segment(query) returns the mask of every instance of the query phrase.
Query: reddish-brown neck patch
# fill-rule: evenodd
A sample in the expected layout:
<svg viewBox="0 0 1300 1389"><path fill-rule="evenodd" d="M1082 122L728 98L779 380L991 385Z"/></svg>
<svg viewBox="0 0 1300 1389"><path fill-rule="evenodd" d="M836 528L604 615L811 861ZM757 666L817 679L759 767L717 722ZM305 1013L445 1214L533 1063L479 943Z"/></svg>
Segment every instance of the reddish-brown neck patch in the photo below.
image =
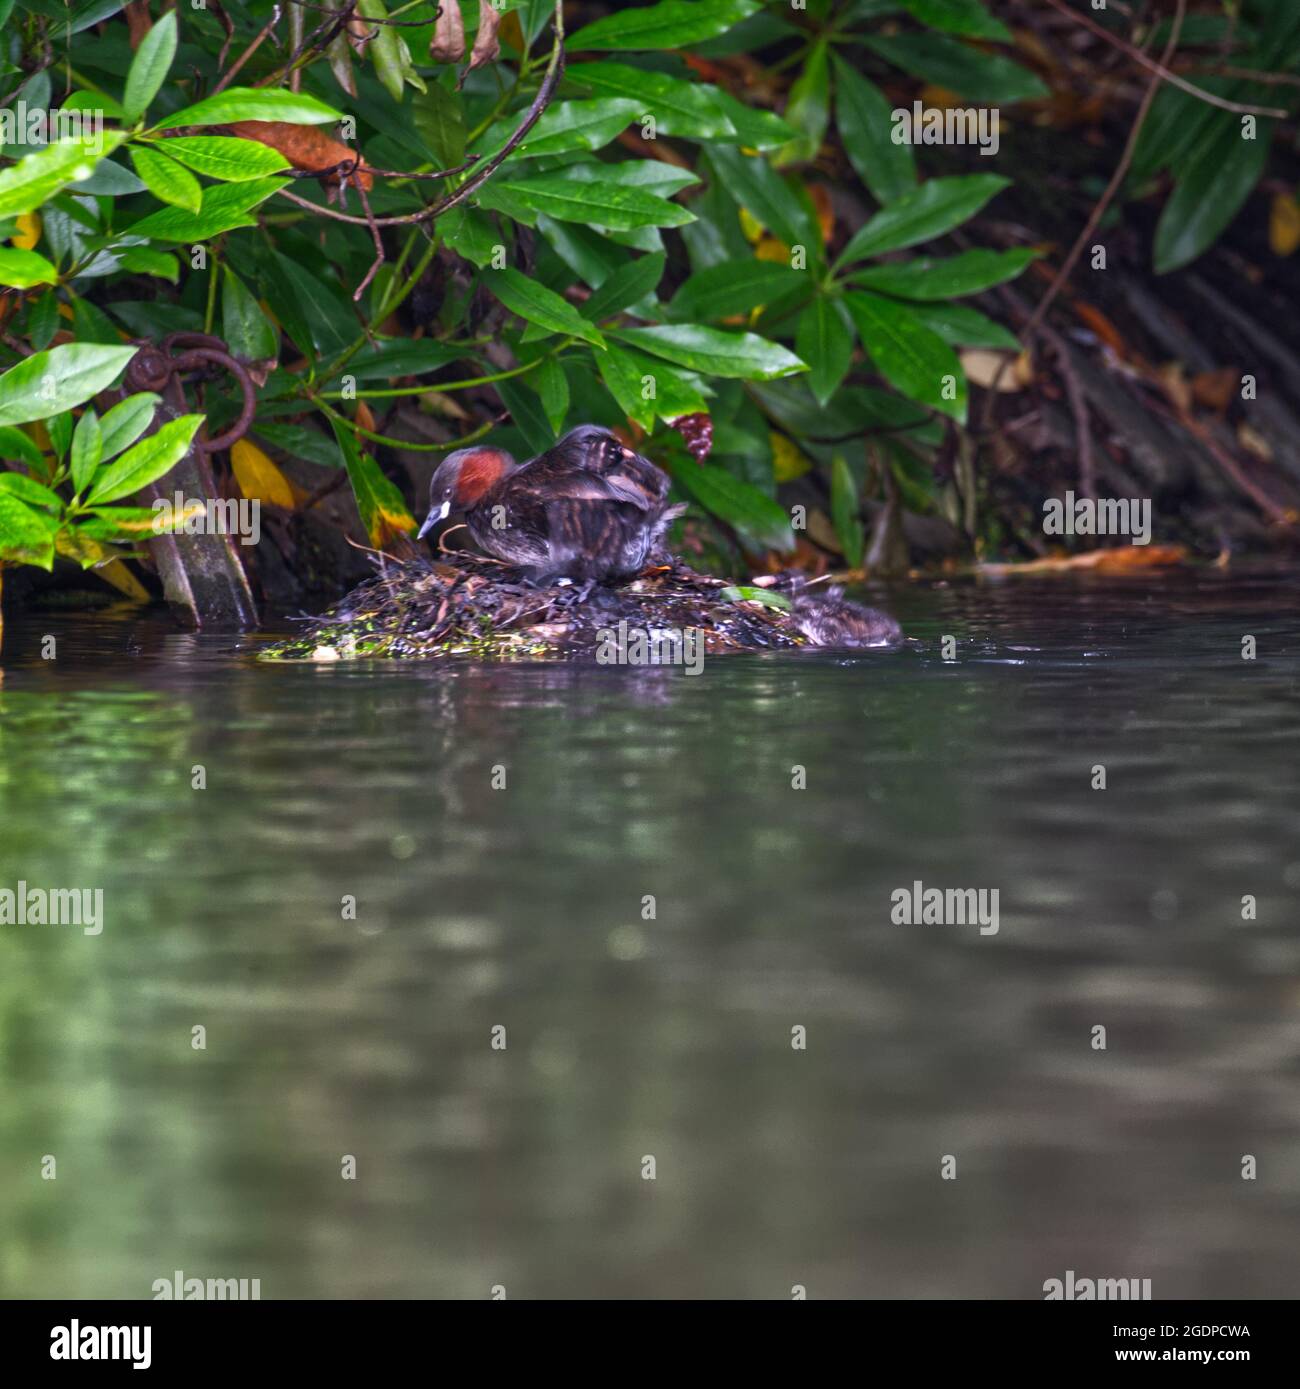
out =
<svg viewBox="0 0 1300 1389"><path fill-rule="evenodd" d="M466 457L461 464L457 488L457 499L462 505L471 506L477 503L487 491L501 479L506 470L506 459L500 451L492 449L481 449Z"/></svg>

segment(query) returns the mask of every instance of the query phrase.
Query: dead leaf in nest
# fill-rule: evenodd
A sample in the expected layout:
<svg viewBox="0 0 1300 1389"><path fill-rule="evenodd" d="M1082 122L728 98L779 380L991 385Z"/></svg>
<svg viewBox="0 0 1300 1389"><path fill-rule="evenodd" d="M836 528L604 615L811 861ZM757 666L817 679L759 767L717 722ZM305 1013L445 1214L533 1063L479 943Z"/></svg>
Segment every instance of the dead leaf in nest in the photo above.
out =
<svg viewBox="0 0 1300 1389"><path fill-rule="evenodd" d="M1238 442L1244 449L1255 457L1270 464L1275 460L1272 447L1264 437L1243 421L1238 426L1236 435Z"/></svg>
<svg viewBox="0 0 1300 1389"><path fill-rule="evenodd" d="M1289 257L1300 247L1300 205L1293 194L1279 192L1274 197L1271 204L1268 235L1270 248L1278 257Z"/></svg>
<svg viewBox="0 0 1300 1389"><path fill-rule="evenodd" d="M978 572L993 575L1007 575L1085 571L1116 573L1181 565L1189 556L1185 546L1176 545L1131 545L1067 556L1055 556L1017 563L1005 564L984 563L977 566Z"/></svg>
<svg viewBox="0 0 1300 1389"><path fill-rule="evenodd" d="M994 389L994 382L999 393L1016 393L1023 389L1032 377L1032 366L1027 364L1027 353L1016 354L988 349L965 349L959 355L965 374L971 383L985 389ZM1026 366L1021 366L1022 360L1026 362Z"/></svg>
<svg viewBox="0 0 1300 1389"><path fill-rule="evenodd" d="M1197 404L1220 413L1226 411L1240 385L1240 372L1235 368L1228 367L1210 371L1198 373L1191 380L1192 395Z"/></svg>

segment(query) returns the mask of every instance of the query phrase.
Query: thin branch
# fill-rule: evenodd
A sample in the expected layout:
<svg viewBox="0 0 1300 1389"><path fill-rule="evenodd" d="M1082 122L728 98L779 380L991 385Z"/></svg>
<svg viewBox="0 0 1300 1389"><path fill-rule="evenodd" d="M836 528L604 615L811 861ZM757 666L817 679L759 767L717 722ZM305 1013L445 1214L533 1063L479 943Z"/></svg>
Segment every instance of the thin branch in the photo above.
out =
<svg viewBox="0 0 1300 1389"><path fill-rule="evenodd" d="M405 215L373 219L351 215L318 205L282 189L277 194L316 215L353 225L381 227L418 224L433 220L461 203L481 187L522 142L550 104L564 70L564 32L561 0L556 0L554 24L555 39L547 69L534 100L520 124L496 155L483 164L463 183L450 194L418 212Z"/></svg>
<svg viewBox="0 0 1300 1389"><path fill-rule="evenodd" d="M1290 114L1284 109L1269 108L1234 102L1216 95L1187 81L1171 70L1162 62L1158 63L1140 50L1062 0L1046 0L1050 6L1122 51L1132 60L1181 90L1209 104L1231 112L1284 119Z"/></svg>
<svg viewBox="0 0 1300 1389"><path fill-rule="evenodd" d="M278 22L281 16L281 9L278 3L273 7L271 17L228 71L220 78L213 91L213 96L224 90L237 74Z"/></svg>
<svg viewBox="0 0 1300 1389"><path fill-rule="evenodd" d="M1035 308L1021 335L1022 344L1028 348L1039 325L1071 273L1086 245L1100 223L1127 174L1136 150L1138 140L1156 94L1167 70L1165 66L1172 56L1178 42L1186 11L1187 0L1177 0L1177 8L1168 42L1162 55L1162 63L1154 67L1154 74L1144 94L1120 160L1108 184L1047 290Z"/></svg>

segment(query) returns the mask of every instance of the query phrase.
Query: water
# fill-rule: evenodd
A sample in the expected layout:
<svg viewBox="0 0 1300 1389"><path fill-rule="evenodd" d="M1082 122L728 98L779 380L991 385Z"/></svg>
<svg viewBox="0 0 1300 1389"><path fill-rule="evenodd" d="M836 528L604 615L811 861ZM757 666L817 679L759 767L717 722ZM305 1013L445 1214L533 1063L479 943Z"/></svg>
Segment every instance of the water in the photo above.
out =
<svg viewBox="0 0 1300 1389"><path fill-rule="evenodd" d="M1289 578L1207 576L910 588L888 598L914 642L902 652L711 658L702 672L557 666L263 666L250 659L259 640L179 634L158 617L31 615L8 626L0 701L0 884L102 887L106 926L93 938L68 927L0 925L0 1295L146 1297L162 1277L258 1277L263 1298L371 1296L791 1296L1039 1297L1049 1277L1150 1277L1155 1297L1295 1295L1300 1271L1300 854L1297 779L1300 615ZM928 886L999 889L999 927L893 924L890 894L920 879Z"/></svg>

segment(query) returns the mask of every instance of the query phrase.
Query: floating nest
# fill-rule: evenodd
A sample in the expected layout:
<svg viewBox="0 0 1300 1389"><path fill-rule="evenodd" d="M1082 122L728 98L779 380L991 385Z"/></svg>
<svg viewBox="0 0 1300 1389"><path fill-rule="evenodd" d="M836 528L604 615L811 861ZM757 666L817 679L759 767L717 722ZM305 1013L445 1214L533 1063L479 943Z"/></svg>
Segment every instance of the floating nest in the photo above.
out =
<svg viewBox="0 0 1300 1389"><path fill-rule="evenodd" d="M889 639L845 639L853 636L898 637L891 619L844 601L838 591L801 592L801 580L785 576L751 586L738 586L695 571L677 561L666 563L614 588L561 582L542 588L528 581L521 571L472 553L454 553L439 561L386 562L378 575L362 583L325 615L308 620L302 636L265 648L261 659L324 661L370 658L419 659L454 656L497 659L570 658L614 663L679 664L692 655L830 645L893 645Z"/></svg>

